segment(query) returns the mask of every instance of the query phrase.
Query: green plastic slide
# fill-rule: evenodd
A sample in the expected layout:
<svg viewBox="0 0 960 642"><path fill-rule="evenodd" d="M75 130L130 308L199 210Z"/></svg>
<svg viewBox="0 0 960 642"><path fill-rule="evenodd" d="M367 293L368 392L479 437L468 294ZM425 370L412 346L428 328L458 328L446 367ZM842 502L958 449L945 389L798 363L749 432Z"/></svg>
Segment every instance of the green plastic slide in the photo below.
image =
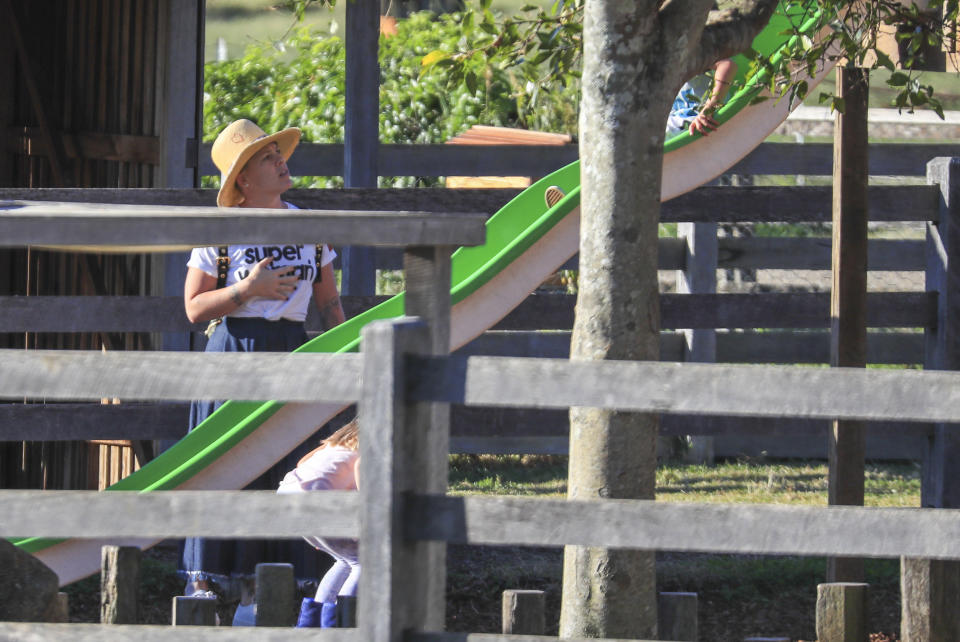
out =
<svg viewBox="0 0 960 642"><path fill-rule="evenodd" d="M486 243L480 247L461 248L453 254L451 296L453 305L477 295L478 290L531 248L564 218L579 215L579 162L575 162L538 181L508 203L489 220L486 227ZM278 402L258 402L228 401L193 431L141 469L108 489L140 492L176 489L220 458L230 457L233 448L267 422L284 405ZM371 321L403 315L404 295L400 294L306 343L296 352L348 352L358 350L361 329ZM784 34L790 20L814 24L801 5L785 3L780 12L754 43L754 49L771 58L788 38ZM749 104L755 92L748 83L717 114L719 122L727 122ZM44 551L71 541L39 538L26 538L13 541L24 549L44 557ZM665 147L666 155L700 140L685 133L668 140ZM551 185L559 186L568 195L549 210L544 201L544 190ZM748 68L747 60L738 60L739 72L742 78ZM703 140L712 139L723 131L722 126L719 131ZM570 249L571 257L576 251L575 247ZM763 141L750 141L753 146ZM70 581L62 575L61 581Z"/></svg>

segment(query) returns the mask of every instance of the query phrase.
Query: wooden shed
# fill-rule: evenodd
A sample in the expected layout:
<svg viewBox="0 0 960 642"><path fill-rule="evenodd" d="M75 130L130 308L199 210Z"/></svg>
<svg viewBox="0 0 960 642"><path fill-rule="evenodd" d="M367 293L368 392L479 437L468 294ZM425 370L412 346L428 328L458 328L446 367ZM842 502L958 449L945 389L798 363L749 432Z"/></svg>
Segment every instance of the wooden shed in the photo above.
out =
<svg viewBox="0 0 960 642"><path fill-rule="evenodd" d="M193 187L197 184L196 154L201 124L204 0L51 0L43 3L0 0L0 88L0 187L52 188ZM178 280L183 262L179 255L110 255L76 254L31 248L24 250L0 250L0 295L161 295ZM0 442L0 487L93 488L115 479L136 466L134 448L111 442ZM0 333L0 348L159 349L163 337L149 334L29 333Z"/></svg>

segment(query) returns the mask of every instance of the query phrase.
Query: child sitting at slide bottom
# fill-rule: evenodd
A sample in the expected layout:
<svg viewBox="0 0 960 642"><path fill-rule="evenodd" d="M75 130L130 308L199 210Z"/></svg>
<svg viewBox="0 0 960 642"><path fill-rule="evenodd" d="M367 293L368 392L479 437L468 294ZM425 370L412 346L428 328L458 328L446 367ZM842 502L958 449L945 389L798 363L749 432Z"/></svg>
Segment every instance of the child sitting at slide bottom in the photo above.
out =
<svg viewBox="0 0 960 642"><path fill-rule="evenodd" d="M295 469L287 473L279 485L278 493L296 493L321 490L357 490L359 480L358 423L355 419L321 442L320 446L302 458ZM310 627L331 628L336 625L336 603L338 596L356 596L361 569L358 558L358 541L353 539L305 536L306 541L314 547L327 553L334 559L334 563L321 580L315 598L304 598L296 627Z"/></svg>

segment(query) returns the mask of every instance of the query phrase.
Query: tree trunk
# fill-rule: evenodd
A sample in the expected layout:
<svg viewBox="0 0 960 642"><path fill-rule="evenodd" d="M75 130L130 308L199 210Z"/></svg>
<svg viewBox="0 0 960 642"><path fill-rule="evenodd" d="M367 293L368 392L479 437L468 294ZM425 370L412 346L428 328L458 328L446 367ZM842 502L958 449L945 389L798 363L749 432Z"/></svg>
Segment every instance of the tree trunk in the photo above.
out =
<svg viewBox="0 0 960 642"><path fill-rule="evenodd" d="M585 7L583 89L580 120L582 193L579 291L570 358L577 360L657 360L659 356L659 305L657 271L657 244L664 126L678 83L666 75L679 73L663 63L668 46L661 41L656 2L623 3L616 0L588 0ZM565 551L560 637L656 638L655 552L568 546ZM568 498L581 500L623 498L654 499L658 416L588 408L572 408Z"/></svg>

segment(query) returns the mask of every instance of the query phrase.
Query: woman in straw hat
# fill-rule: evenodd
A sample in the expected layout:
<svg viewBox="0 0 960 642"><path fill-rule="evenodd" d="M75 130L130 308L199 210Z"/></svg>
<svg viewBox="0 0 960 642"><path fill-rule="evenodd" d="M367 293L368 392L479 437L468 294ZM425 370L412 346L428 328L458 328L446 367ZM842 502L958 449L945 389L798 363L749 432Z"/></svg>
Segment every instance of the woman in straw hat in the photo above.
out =
<svg viewBox="0 0 960 642"><path fill-rule="evenodd" d="M345 321L333 270L334 250L314 239L292 239L289 244L247 245L195 248L190 255L184 289L185 309L190 322L210 321L206 350L219 352L290 351L307 341L304 324L311 296L327 329ZM212 159L223 175L216 203L222 207L298 209L281 198L292 184L286 163L300 140L300 129L291 128L269 135L248 119L234 121L221 132L212 146ZM257 562L300 562L297 575L305 579L317 577L319 559L300 543L295 544L302 551L291 551L292 543L211 540L194 537L186 541L181 561L187 580L187 595L209 590L211 580L252 573ZM273 489L301 453L294 453L247 488ZM196 401L191 404L190 428L197 426L219 406L220 402ZM227 372L223 376L242 377L253 373Z"/></svg>

